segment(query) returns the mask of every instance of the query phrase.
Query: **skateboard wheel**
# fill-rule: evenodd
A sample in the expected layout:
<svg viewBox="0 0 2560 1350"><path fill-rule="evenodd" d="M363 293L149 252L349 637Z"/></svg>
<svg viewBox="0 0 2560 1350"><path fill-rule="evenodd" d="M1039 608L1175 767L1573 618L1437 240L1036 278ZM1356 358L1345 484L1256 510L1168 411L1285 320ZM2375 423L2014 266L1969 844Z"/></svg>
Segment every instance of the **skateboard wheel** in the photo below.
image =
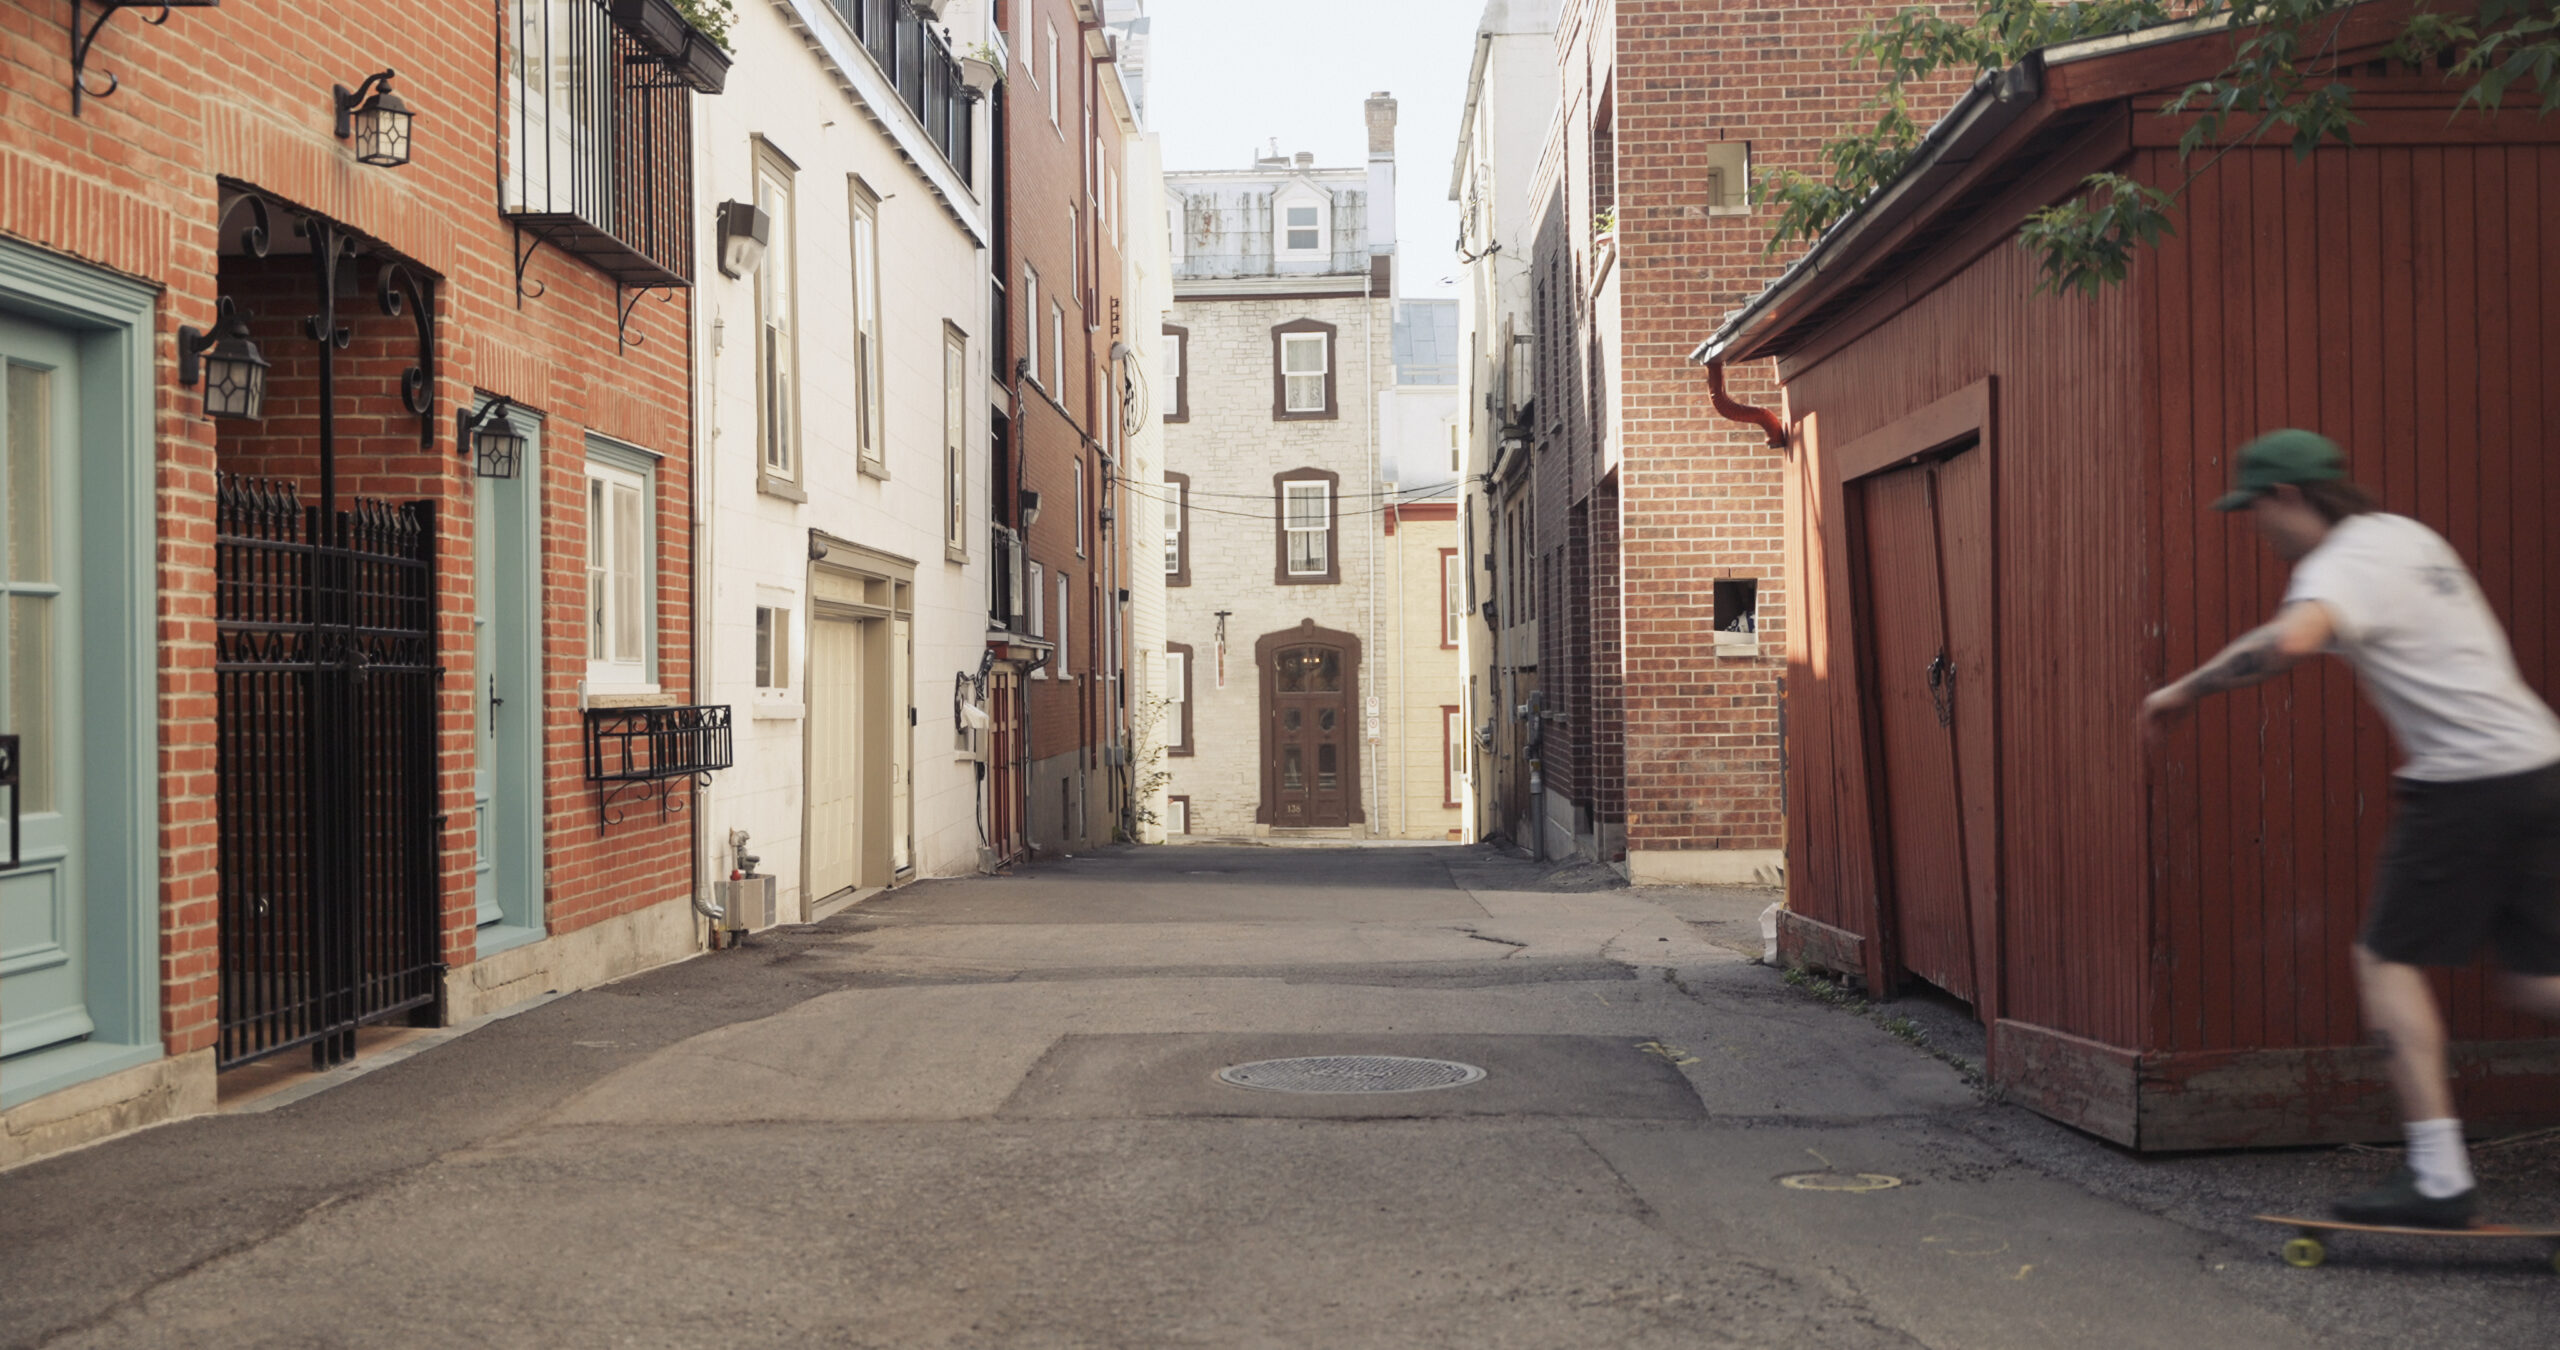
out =
<svg viewBox="0 0 2560 1350"><path fill-rule="evenodd" d="M2292 1267L2307 1269L2317 1267L2325 1260L2325 1247L2319 1240L2304 1235L2287 1241L2281 1249L2282 1259Z"/></svg>

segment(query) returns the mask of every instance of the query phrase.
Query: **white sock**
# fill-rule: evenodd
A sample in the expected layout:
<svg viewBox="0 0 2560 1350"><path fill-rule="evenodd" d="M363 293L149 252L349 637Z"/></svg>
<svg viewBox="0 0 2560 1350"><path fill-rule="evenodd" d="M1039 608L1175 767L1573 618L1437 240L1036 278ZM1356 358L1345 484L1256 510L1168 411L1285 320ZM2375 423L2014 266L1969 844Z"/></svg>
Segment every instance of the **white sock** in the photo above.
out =
<svg viewBox="0 0 2560 1350"><path fill-rule="evenodd" d="M2473 1189L2475 1183L2468 1161L2460 1120L2451 1118L2405 1122L2404 1129L2407 1142L2407 1164L2415 1174L2417 1192L2430 1199L2445 1199Z"/></svg>

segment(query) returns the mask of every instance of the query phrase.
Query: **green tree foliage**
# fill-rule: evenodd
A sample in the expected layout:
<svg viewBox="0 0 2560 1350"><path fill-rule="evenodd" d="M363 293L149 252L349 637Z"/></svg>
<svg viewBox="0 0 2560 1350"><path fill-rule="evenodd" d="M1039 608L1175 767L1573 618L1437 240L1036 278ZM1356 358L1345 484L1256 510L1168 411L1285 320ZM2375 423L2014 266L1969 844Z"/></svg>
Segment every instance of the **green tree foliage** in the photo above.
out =
<svg viewBox="0 0 2560 1350"><path fill-rule="evenodd" d="M2037 48L2193 19L2221 17L2241 34L2223 71L2180 90L2160 111L2196 116L2178 145L2182 164L2210 145L2220 152L2282 134L2300 157L2327 141L2353 142L2354 84L2334 67L2332 46L2352 0L1973 0L1974 14L1956 19L1923 9L1906 9L1850 42L1850 53L1875 65L1884 80L1866 106L1873 125L1825 144L1819 174L1781 168L1761 176L1758 193L1779 208L1770 249L1815 238L1907 168L1926 131L1908 113L1911 87L1933 79L1971 78L2012 66ZM2560 0L2481 0L2456 14L2419 9L2393 46L2391 56L2413 64L2442 63L2451 79L2468 80L2460 106L2493 112L2517 88L2537 90L2542 114L2560 107ZM2168 212L2211 157L2171 188L2152 187L2115 173L2093 174L2071 200L2034 212L2021 228L2021 243L2040 258L2039 290L2092 294L2125 278L2133 252L2174 231Z"/></svg>

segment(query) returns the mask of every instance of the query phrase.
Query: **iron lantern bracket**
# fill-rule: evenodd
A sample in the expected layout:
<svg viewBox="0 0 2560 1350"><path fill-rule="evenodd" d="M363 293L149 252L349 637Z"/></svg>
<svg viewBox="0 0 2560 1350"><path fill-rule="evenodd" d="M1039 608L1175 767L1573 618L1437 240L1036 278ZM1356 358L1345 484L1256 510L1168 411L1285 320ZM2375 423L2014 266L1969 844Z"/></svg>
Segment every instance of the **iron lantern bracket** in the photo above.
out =
<svg viewBox="0 0 2560 1350"><path fill-rule="evenodd" d="M155 27L167 24L173 7L218 7L220 0L72 0L69 21L72 112L79 117L84 98L104 98L113 95L121 85L117 75L104 71L106 86L91 92L88 86L88 60L99 34L116 13L129 9L158 11L156 15L146 15L142 21ZM93 4L99 11L97 19L83 31L84 10Z"/></svg>

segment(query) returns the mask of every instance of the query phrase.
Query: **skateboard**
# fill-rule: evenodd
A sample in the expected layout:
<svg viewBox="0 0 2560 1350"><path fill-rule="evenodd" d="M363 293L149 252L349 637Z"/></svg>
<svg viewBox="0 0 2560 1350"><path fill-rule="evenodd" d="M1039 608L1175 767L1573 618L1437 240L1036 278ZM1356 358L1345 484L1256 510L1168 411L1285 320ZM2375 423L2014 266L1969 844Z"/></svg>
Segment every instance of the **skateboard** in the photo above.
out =
<svg viewBox="0 0 2560 1350"><path fill-rule="evenodd" d="M2478 1224L2463 1228L2445 1228L2369 1225L2322 1218L2261 1214L2252 1217L2260 1221L2294 1229L2298 1235L2284 1243L2279 1253L2286 1264L2305 1269L2321 1266L2328 1252L2321 1235L2340 1231L2430 1238L2509 1239L2539 1240L2551 1245L2551 1268L2560 1273L2560 1227Z"/></svg>

